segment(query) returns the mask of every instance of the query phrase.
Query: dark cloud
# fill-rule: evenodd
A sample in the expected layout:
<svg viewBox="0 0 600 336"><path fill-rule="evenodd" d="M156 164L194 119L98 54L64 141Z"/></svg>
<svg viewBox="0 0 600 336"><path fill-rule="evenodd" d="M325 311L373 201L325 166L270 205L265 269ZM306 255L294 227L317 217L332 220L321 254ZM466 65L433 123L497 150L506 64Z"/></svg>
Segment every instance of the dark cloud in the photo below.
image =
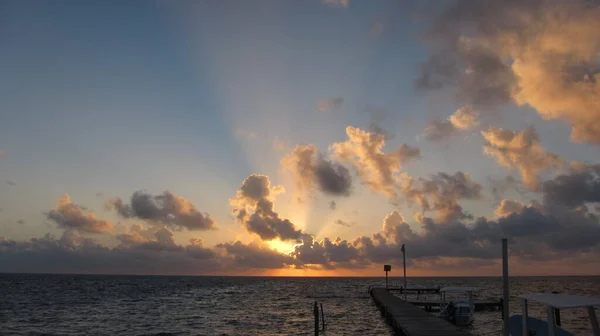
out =
<svg viewBox="0 0 600 336"><path fill-rule="evenodd" d="M284 191L283 187L279 186L272 186L268 177L264 175L251 175L243 181L242 185L236 194L236 197L230 200L230 204L234 207L233 212L238 220L242 223L249 232L256 233L264 240L271 240L275 239L300 241L303 234L301 230L296 228L296 226L287 219L282 219L274 210L274 200L276 195Z"/></svg>
<svg viewBox="0 0 600 336"><path fill-rule="evenodd" d="M198 239L193 239L185 246L173 244L172 235L166 228L159 228L151 234L140 229L142 234L148 233L149 238L138 241L124 239L120 245L112 249L87 238L82 238L74 231L68 230L58 239L51 235L20 242L0 238L0 272L37 273L82 273L117 274L187 274L191 275L208 274L220 274L257 269L267 269L297 266L298 262L287 255L281 254L264 246L253 244L245 245L240 242L224 243L211 248L204 248Z"/></svg>
<svg viewBox="0 0 600 336"><path fill-rule="evenodd" d="M542 189L544 201L551 204L562 205L573 207L581 206L587 203L600 203L600 165L586 165L575 169L571 169L570 173L560 175L551 180L544 182Z"/></svg>
<svg viewBox="0 0 600 336"><path fill-rule="evenodd" d="M349 196L352 189L352 179L349 170L341 164L326 159L317 149L314 145L301 145L295 147L292 151L282 159L282 163L286 169L292 172L298 186L302 189L310 189L316 187L323 192L330 195L341 196Z"/></svg>
<svg viewBox="0 0 600 336"><path fill-rule="evenodd" d="M100 233L112 231L113 225L110 221L99 219L94 213L90 211L86 213L85 208L79 205L72 203L69 195L63 195L59 201L55 208L46 213L47 219L56 223L59 228L63 228L67 230L77 230L81 232L96 233Z"/></svg>
<svg viewBox="0 0 600 336"><path fill-rule="evenodd" d="M313 266L317 265L328 269L339 268L361 268L366 266L364 259L359 256L357 250L348 242L339 238L334 242L326 238L320 242L316 241L310 236L305 236L301 245L295 246L294 250L290 255L306 266Z"/></svg>
<svg viewBox="0 0 600 336"><path fill-rule="evenodd" d="M229 260L236 266L246 268L282 268L288 265L299 265L298 261L289 256L270 249L267 247L254 244L245 245L238 241L239 242L231 243L218 244L216 248L223 249L228 253L225 258Z"/></svg>
<svg viewBox="0 0 600 336"><path fill-rule="evenodd" d="M166 191L162 194L158 195L152 195L143 191L135 191L131 198L131 204L125 204L122 200L118 198L106 202L107 208L115 210L122 218L138 218L153 224L159 223L174 228L185 228L189 230L206 230L215 229L215 223L208 214L204 214L198 211L194 205L189 200Z"/></svg>

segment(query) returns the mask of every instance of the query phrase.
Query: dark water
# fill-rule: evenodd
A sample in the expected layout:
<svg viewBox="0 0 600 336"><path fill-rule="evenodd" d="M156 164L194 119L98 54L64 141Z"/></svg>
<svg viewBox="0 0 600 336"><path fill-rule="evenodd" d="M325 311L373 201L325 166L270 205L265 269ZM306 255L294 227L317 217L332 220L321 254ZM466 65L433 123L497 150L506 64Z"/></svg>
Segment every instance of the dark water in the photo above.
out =
<svg viewBox="0 0 600 336"><path fill-rule="evenodd" d="M286 278L264 277L188 277L45 275L0 275L0 335L35 335L39 334L66 335L142 335L163 333L178 335L313 335L312 305L315 300L323 303L328 325L327 335L392 335L391 331L380 317L367 292L369 285L380 286L385 282L378 278ZM600 297L600 277L552 277L548 278L511 278L511 312L516 313L520 310L516 298L523 293L557 291L567 294ZM466 285L480 287L477 298L501 298L502 283L500 278L409 278L409 287L432 287L452 285ZM501 330L500 312L477 313L475 323L469 330L476 335L499 335ZM591 335L585 310L564 310L561 315L564 327L579 335ZM543 307L533 306L529 308L532 316L545 317ZM400 279L393 279L392 283L400 285Z"/></svg>

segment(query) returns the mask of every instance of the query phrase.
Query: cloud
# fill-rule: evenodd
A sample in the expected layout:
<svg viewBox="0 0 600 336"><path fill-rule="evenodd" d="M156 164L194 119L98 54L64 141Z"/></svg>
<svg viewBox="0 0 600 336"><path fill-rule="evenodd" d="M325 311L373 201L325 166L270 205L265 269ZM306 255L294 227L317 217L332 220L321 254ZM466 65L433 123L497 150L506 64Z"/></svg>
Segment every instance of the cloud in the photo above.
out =
<svg viewBox="0 0 600 336"><path fill-rule="evenodd" d="M85 212L85 208L79 205L72 203L69 195L63 195L59 200L55 208L46 213L47 219L56 223L59 228L63 228L69 230L76 230L80 232L99 233L110 232L113 228L113 224L109 221L100 219L91 211Z"/></svg>
<svg viewBox="0 0 600 336"><path fill-rule="evenodd" d="M559 210L536 203L518 208L518 203L503 202L505 211L509 206L516 205L511 211L506 211L504 216L492 221L482 217L476 219L474 223L468 225L460 221L438 222L430 218L419 216L415 217L421 225L421 232L413 230L401 214L396 211L385 217L382 230L369 237L364 236L356 239L352 244L360 257L372 263L401 262L401 245L405 244L413 262L445 257L475 259L498 259L501 238L509 238L511 255L530 260L549 260L570 259L575 260L584 256L600 256L600 225L596 216L581 210Z"/></svg>
<svg viewBox="0 0 600 336"><path fill-rule="evenodd" d="M323 113L330 112L339 108L340 108L344 101L343 98L339 97L333 97L331 98L323 99L318 102L317 105L317 109L318 111Z"/></svg>
<svg viewBox="0 0 600 336"><path fill-rule="evenodd" d="M381 134L373 132L367 132L350 126L346 128L346 132L349 139L347 141L335 143L330 146L330 150L333 156L343 162L349 163L357 170L361 177L364 184L368 186L372 191L384 194L391 198L397 197L397 190L396 181L402 165L411 160L420 157L420 149L403 144L399 146L392 152L383 152L383 148L385 144L385 136Z"/></svg>
<svg viewBox="0 0 600 336"><path fill-rule="evenodd" d="M469 105L460 108L446 120L434 119L426 126L424 133L426 138L431 141L441 141L449 137L459 134L459 132L473 128L479 125L477 118L479 114Z"/></svg>
<svg viewBox="0 0 600 336"><path fill-rule="evenodd" d="M102 245L91 239L81 237L74 231L68 230L58 239L49 234L42 237L19 242L7 239L0 239L0 272L37 273L72 273L121 274L187 274L191 275L212 274L228 274L256 269L271 269L297 266L298 262L289 256L256 244L246 245L240 242L223 243L211 248L203 248L200 239L193 238L188 245L178 245L173 242L171 232L164 228L151 228L147 230L138 227L131 230L146 237L129 240L122 237L123 241L119 246L112 248Z"/></svg>
<svg viewBox="0 0 600 336"><path fill-rule="evenodd" d="M230 200L230 204L234 207L233 212L238 220L242 223L249 232L258 234L264 240L273 240L278 238L282 240L293 240L300 241L303 234L292 222L287 219L281 219L278 214L274 211L274 201L277 194L284 192L283 186L272 186L268 176L255 174L246 178L237 192L236 197Z"/></svg>
<svg viewBox="0 0 600 336"><path fill-rule="evenodd" d="M542 190L544 202L550 204L567 206L572 207L582 206L586 203L600 203L600 165L586 165L573 168L568 173L560 175L551 180L544 182Z"/></svg>
<svg viewBox="0 0 600 336"><path fill-rule="evenodd" d="M6 180L6 184L11 186L15 186L16 184L16 183L10 180Z"/></svg>
<svg viewBox="0 0 600 336"><path fill-rule="evenodd" d="M208 230L215 229L215 223L208 214L199 212L193 204L188 200L180 196L175 195L168 191L166 191L159 195L153 195L141 190L133 193L131 200L131 204L126 204L119 198L107 201L105 206L109 209L114 209L122 218L136 218L141 219L151 224L162 224L174 228L185 228L189 230Z"/></svg>
<svg viewBox="0 0 600 336"><path fill-rule="evenodd" d="M355 247L345 240L337 239L333 243L330 239L326 238L321 241L315 241L313 237L309 236L305 236L302 244L296 246L290 255L305 265L311 266L318 265L327 269L331 269L340 267L347 268L360 268L366 266Z"/></svg>
<svg viewBox="0 0 600 336"><path fill-rule="evenodd" d="M338 7L347 8L349 5L349 1L351 0L323 0L323 3L326 5L333 7Z"/></svg>
<svg viewBox="0 0 600 336"><path fill-rule="evenodd" d="M519 171L524 185L533 190L538 190L540 186L540 180L539 175L542 171L553 168L557 168L564 163L562 158L555 154L547 152L541 145L539 136L533 127L529 127L519 131L491 127L486 130L480 131L486 142L484 146L484 153L496 159L499 164L511 169L515 169Z"/></svg>
<svg viewBox="0 0 600 336"><path fill-rule="evenodd" d="M337 226L338 225L345 227L352 227L357 223L353 222L350 222L339 219L338 219L334 222Z"/></svg>
<svg viewBox="0 0 600 336"><path fill-rule="evenodd" d="M288 255L280 253L267 247L255 243L246 245L238 241L234 243L228 243L218 244L216 248L225 250L226 252L224 259L231 261L233 265L244 268L257 268L272 269L283 268L289 265L299 265L298 261Z"/></svg>
<svg viewBox="0 0 600 336"><path fill-rule="evenodd" d="M568 1L552 0L515 0L488 2L469 0L459 0L444 10L435 20L426 35L434 49L434 54L421 66L421 74L416 83L416 87L432 89L451 87L456 88L456 97L459 103L482 107L486 110L497 105L512 102L520 106L530 106L545 119L558 119L566 121L572 128L571 140L600 144L600 105L597 98L600 94L600 37L597 33L600 29L600 10L597 2L581 0Z"/></svg>
<svg viewBox="0 0 600 336"><path fill-rule="evenodd" d="M256 132L247 130L245 129L236 129L235 134L236 137L240 139L249 140L253 140L257 139L258 135Z"/></svg>
<svg viewBox="0 0 600 336"><path fill-rule="evenodd" d="M17 219L17 223L23 225L25 224L25 221L23 219L19 219L18 221Z"/></svg>
<svg viewBox="0 0 600 336"><path fill-rule="evenodd" d="M295 147L292 152L285 156L281 161L284 167L293 173L296 182L300 189L309 190L315 187L327 194L337 196L349 196L352 189L352 179L349 170L341 164L330 161L320 154L314 145L301 145Z"/></svg>
<svg viewBox="0 0 600 336"><path fill-rule="evenodd" d="M416 179L406 175L402 175L401 189L406 199L412 202L416 202L420 207L422 212L433 211L438 215L438 219L443 222L471 218L471 215L463 211L458 201L465 199L470 200L477 200L482 199L482 185L472 179L469 174L462 172L457 172L451 175L446 173L439 172L430 176L429 179L423 178Z"/></svg>
<svg viewBox="0 0 600 336"><path fill-rule="evenodd" d="M450 123L456 128L460 130L467 130L475 127L479 125L479 121L477 120L479 113L474 110L472 106L467 105L460 108L453 114L449 118Z"/></svg>
<svg viewBox="0 0 600 336"><path fill-rule="evenodd" d="M505 199L501 201L499 206L495 209L494 214L498 217L506 217L514 213L518 213L522 211L525 207L525 206L522 202L506 199Z"/></svg>

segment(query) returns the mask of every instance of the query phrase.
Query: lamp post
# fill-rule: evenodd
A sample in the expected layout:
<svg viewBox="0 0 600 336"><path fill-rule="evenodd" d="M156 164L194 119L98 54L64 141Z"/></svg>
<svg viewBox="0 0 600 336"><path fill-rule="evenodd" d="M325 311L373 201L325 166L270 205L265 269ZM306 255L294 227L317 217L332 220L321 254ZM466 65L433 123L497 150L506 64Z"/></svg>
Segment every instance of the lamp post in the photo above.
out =
<svg viewBox="0 0 600 336"><path fill-rule="evenodd" d="M386 289L388 289L388 272L391 271L391 265L384 265L384 270L386 274Z"/></svg>
<svg viewBox="0 0 600 336"><path fill-rule="evenodd" d="M406 267L405 248L405 244L402 244L401 250L403 254L403 259L404 277L404 300L406 301L407 284L406 273Z"/></svg>

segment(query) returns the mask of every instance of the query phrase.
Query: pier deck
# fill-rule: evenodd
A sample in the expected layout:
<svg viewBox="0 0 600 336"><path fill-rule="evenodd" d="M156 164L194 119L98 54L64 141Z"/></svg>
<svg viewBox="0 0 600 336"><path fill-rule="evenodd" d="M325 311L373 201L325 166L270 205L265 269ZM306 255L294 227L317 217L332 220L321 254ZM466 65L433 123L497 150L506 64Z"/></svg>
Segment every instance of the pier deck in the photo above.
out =
<svg viewBox="0 0 600 336"><path fill-rule="evenodd" d="M418 307L406 302L394 295L384 288L374 288L370 290L371 296L385 318L398 335L413 336L472 336L469 333L457 327L446 321L436 317L426 312Z"/></svg>

